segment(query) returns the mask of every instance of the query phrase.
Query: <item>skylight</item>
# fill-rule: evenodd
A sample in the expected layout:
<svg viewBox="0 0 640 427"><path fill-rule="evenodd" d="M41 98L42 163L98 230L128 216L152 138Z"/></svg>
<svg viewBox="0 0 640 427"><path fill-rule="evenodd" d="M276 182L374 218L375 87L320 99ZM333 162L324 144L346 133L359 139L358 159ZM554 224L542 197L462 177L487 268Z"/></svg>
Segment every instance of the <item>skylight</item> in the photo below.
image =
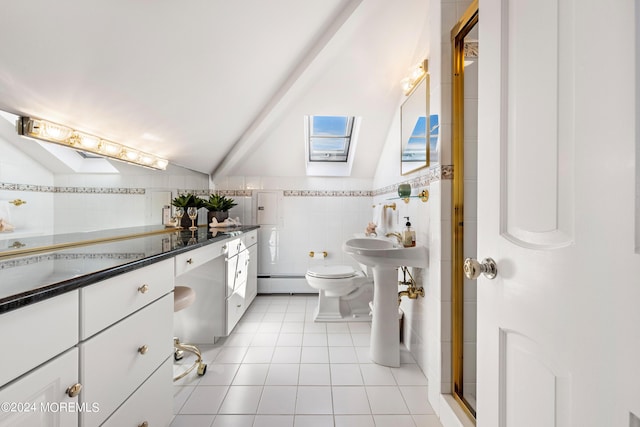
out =
<svg viewBox="0 0 640 427"><path fill-rule="evenodd" d="M326 176L346 176L350 175L357 138L360 118L350 116L321 116L305 116L305 148L307 175Z"/></svg>
<svg viewBox="0 0 640 427"><path fill-rule="evenodd" d="M309 161L321 161L346 162L348 158L350 142L352 133L354 118L345 116L311 116L309 120Z"/></svg>

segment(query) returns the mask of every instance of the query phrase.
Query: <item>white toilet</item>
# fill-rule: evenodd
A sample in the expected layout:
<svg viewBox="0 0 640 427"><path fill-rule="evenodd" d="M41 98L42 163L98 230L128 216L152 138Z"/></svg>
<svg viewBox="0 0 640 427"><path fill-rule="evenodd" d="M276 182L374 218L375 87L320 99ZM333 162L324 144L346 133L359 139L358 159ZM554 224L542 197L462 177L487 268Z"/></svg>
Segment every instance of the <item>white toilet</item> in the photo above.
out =
<svg viewBox="0 0 640 427"><path fill-rule="evenodd" d="M373 276L366 266L362 266L365 271L356 271L352 266L338 265L319 265L310 267L305 276L308 283L312 288L319 290L318 304L315 315L315 320L328 322L345 321L371 321L369 303L373 297Z"/></svg>

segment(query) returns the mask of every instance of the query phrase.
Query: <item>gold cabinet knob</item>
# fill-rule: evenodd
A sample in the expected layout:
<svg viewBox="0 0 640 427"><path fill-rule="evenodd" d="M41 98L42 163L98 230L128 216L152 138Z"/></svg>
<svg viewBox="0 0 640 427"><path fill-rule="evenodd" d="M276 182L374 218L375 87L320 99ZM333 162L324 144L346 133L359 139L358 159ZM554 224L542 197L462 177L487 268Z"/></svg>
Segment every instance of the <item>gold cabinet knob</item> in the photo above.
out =
<svg viewBox="0 0 640 427"><path fill-rule="evenodd" d="M146 421L142 422L142 423L137 426L139 427L148 427L149 425L147 421Z"/></svg>
<svg viewBox="0 0 640 427"><path fill-rule="evenodd" d="M192 264L193 262L192 258L190 258L185 261L189 264Z"/></svg>
<svg viewBox="0 0 640 427"><path fill-rule="evenodd" d="M143 294L147 293L149 290L149 286L146 284L144 284L138 288L138 291Z"/></svg>
<svg viewBox="0 0 640 427"><path fill-rule="evenodd" d="M65 393L70 397L73 398L79 395L80 391L81 391L83 386L79 383L77 383L67 388Z"/></svg>
<svg viewBox="0 0 640 427"><path fill-rule="evenodd" d="M146 345L142 345L142 346L138 348L138 350L139 354L143 355L147 353L148 349L148 346Z"/></svg>

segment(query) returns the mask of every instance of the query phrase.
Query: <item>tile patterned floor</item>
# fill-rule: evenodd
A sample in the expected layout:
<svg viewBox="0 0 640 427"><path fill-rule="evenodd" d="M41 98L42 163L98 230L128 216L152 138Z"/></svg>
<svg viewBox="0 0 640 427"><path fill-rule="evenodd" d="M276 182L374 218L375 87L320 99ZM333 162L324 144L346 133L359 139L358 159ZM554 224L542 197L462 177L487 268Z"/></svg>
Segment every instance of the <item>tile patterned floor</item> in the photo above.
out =
<svg viewBox="0 0 640 427"><path fill-rule="evenodd" d="M317 296L258 296L231 335L213 345L201 346L203 357L208 366L207 372L202 378L193 373L174 385L174 418L171 427L382 427L442 427L427 399L427 380L409 352L403 349L400 368L390 368L374 364L368 359L370 324L361 322L345 323L314 323L312 318ZM194 359L184 358L185 365ZM174 366L177 373L181 366Z"/></svg>

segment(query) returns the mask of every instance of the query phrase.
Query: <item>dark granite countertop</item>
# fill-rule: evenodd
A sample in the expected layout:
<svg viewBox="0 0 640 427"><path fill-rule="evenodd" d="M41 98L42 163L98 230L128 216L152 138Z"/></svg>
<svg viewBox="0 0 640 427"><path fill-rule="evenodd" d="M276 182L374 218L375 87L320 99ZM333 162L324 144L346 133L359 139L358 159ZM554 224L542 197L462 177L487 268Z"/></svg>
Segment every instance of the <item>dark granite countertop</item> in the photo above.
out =
<svg viewBox="0 0 640 427"><path fill-rule="evenodd" d="M174 256L187 251L236 236L260 227L252 225L221 229L215 233L211 233L207 228L201 227L193 232L186 230L166 229L157 226L129 228L88 233L76 233L62 236L48 237L37 237L20 239L21 249L27 248L38 252L19 254L12 254L12 248L0 250L0 314L134 270Z"/></svg>

